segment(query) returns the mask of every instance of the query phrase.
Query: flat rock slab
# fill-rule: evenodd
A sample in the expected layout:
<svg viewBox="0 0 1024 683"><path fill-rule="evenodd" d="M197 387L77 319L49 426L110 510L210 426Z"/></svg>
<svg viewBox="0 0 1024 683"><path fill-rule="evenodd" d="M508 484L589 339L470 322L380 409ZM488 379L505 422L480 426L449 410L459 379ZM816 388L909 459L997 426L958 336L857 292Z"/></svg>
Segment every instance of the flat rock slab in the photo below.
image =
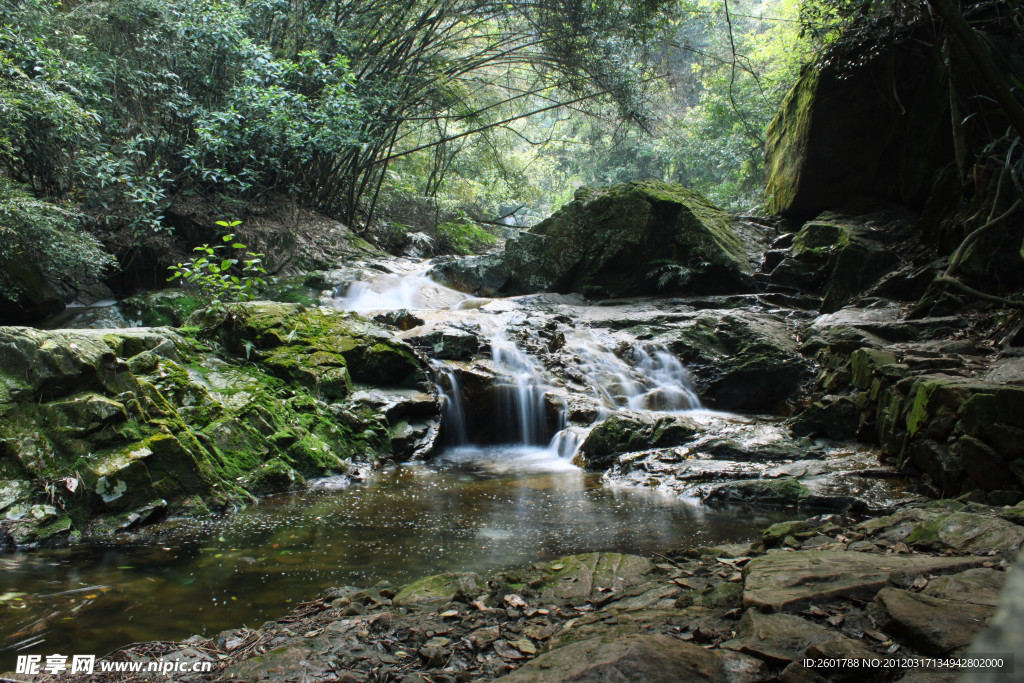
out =
<svg viewBox="0 0 1024 683"><path fill-rule="evenodd" d="M243 660L225 670L219 681L243 681L247 683L275 682L287 680L296 683L310 683L325 680L333 674L333 664L327 655L331 645L324 639L297 640L292 644L274 649L260 655Z"/></svg>
<svg viewBox="0 0 1024 683"><path fill-rule="evenodd" d="M478 574L470 573L448 573L426 577L406 586L393 599L394 604L398 605L418 603L427 604L437 604L449 602L460 593L471 595L477 595L486 589L486 584Z"/></svg>
<svg viewBox="0 0 1024 683"><path fill-rule="evenodd" d="M638 556L614 553L588 553L565 557L547 565L541 596L541 601L588 599L592 596L596 597L602 594L602 590L620 593L629 586L641 583L643 579L654 567L650 560Z"/></svg>
<svg viewBox="0 0 1024 683"><path fill-rule="evenodd" d="M890 587L885 587L876 596L876 605L884 611L884 618L879 621L884 631L907 641L916 649L926 655L942 656L966 647L986 625L987 621L995 611L994 607L937 598Z"/></svg>
<svg viewBox="0 0 1024 683"><path fill-rule="evenodd" d="M809 647L845 637L834 631L796 616L784 614L765 614L752 610L746 610L738 625L735 639L722 644L723 648L752 655L766 661L778 664L801 659Z"/></svg>
<svg viewBox="0 0 1024 683"><path fill-rule="evenodd" d="M928 508L919 508L904 510L892 515L869 520L856 527L870 538L893 542L904 542L914 548L936 552L952 551L968 553L995 552L1001 555L1015 555L1024 541L1024 527L992 515L940 508L947 501L937 501Z"/></svg>
<svg viewBox="0 0 1024 683"><path fill-rule="evenodd" d="M999 603L1000 595L1006 582L1007 573L996 569L982 568L976 568L954 575L935 578L921 591L922 594L938 598L991 607L996 607Z"/></svg>
<svg viewBox="0 0 1024 683"><path fill-rule="evenodd" d="M544 654L512 673L496 680L502 683L555 683L573 681L605 681L647 683L677 683L681 681L725 681L730 680L720 655L696 645L663 635L650 636L630 636L619 638L596 637L565 646Z"/></svg>
<svg viewBox="0 0 1024 683"><path fill-rule="evenodd" d="M812 551L773 552L751 561L744 570L745 578L743 599L744 605L768 612L782 612L797 611L811 604L839 598L853 598L869 601L886 585L894 574L912 575L957 573L983 564L985 557L941 557L866 553L846 551Z"/></svg>

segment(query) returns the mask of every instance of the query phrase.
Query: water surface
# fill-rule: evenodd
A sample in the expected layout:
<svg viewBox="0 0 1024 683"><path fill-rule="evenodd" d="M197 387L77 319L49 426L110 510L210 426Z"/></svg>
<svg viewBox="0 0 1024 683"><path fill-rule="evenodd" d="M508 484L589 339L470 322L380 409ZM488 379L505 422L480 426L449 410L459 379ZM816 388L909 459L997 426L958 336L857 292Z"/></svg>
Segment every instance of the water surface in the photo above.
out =
<svg viewBox="0 0 1024 683"><path fill-rule="evenodd" d="M211 636L221 630L246 625L254 628L334 585L371 585L384 579L399 584L444 571L489 572L573 553L607 550L651 555L685 543L712 543L749 539L756 528L777 518L749 511L716 510L644 489L604 487L598 475L584 473L545 448L514 446L452 448L428 465L410 465L374 474L367 481L346 487L328 486L264 499L259 505L236 514L199 520L171 521L144 535L115 545L0 556L0 626L4 637L1 670L13 668L15 653L103 654L132 641L181 639L195 633Z"/></svg>

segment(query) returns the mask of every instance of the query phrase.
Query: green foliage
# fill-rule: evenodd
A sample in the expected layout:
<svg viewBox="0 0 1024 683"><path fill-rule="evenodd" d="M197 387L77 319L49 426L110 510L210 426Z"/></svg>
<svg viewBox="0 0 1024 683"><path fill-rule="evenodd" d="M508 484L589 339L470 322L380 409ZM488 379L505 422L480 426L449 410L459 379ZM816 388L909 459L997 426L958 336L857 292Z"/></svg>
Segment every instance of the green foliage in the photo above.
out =
<svg viewBox="0 0 1024 683"><path fill-rule="evenodd" d="M263 265L263 254L248 251L246 246L235 241L235 235L231 233L222 237L223 244L212 246L205 244L195 248L196 256L186 263L179 263L169 268L172 274L168 277L168 281L181 280L185 285L198 291L213 310L224 310L229 303L252 300L258 288L266 285L260 275L267 273ZM229 229L239 226L241 221L218 221L217 225Z"/></svg>
<svg viewBox="0 0 1024 683"><path fill-rule="evenodd" d="M467 218L461 220L441 222L437 227L437 236L441 242L441 252L447 252L451 251L460 254L467 255L478 251L487 246L495 244L498 240L495 236L484 230Z"/></svg>
<svg viewBox="0 0 1024 683"><path fill-rule="evenodd" d="M34 198L29 192L0 175L0 263L29 262L39 264L45 275L54 280L62 280L70 284L97 281L105 270L115 264L115 260L104 251L96 239L79 230L81 216L73 210L63 206ZM16 286L0 268L0 291L17 292Z"/></svg>

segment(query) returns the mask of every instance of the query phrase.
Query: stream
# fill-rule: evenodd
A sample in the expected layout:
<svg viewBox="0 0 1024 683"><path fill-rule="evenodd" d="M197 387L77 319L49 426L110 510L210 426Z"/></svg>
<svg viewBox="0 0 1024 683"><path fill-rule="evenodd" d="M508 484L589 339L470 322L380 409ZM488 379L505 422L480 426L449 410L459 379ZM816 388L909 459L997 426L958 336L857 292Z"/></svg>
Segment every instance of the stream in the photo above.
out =
<svg viewBox="0 0 1024 683"><path fill-rule="evenodd" d="M622 486L598 473L586 473L571 462L589 427L579 417L595 422L618 410L657 411L701 420L708 430L747 430L736 439L754 441L773 424L703 409L684 368L665 348L618 333L576 325L573 316L585 317L583 302L570 297L513 301L476 299L430 281L421 265L403 264L403 268L352 284L327 303L366 314L407 309L421 317L418 334L432 326L469 330L485 343L473 362L431 361L445 405L438 451L429 461L389 466L361 477L325 479L297 494L271 496L241 513L198 519L171 519L114 543L0 555L0 631L5 662L12 665L15 654L69 652L101 655L130 642L179 639L241 626L257 627L327 588L345 585L368 586L384 580L396 586L428 575L451 571L490 572L574 553L610 551L651 555L675 547L751 540L754 530L792 515L784 510L761 512L748 507L706 506L684 491L654 485ZM479 405L468 405L458 377L492 371L495 394L488 421L478 418ZM559 369L530 350L553 346L533 332L552 317L563 322L562 348L571 351L572 363ZM531 305L548 306L537 320Z"/></svg>

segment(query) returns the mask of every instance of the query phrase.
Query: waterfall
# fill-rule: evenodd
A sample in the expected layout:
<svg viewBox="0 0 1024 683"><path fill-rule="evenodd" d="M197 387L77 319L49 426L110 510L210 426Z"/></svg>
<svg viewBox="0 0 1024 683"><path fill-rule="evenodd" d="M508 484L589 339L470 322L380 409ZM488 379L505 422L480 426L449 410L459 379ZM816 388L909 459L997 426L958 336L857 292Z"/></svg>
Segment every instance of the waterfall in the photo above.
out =
<svg viewBox="0 0 1024 683"><path fill-rule="evenodd" d="M499 441L529 445L546 445L548 430L547 411L544 396L546 390L542 366L536 359L522 350L506 337L503 331L499 331L491 340L492 358L498 368L508 373L511 382L495 386L497 393L495 424L499 431L497 435Z"/></svg>
<svg viewBox="0 0 1024 683"><path fill-rule="evenodd" d="M432 361L430 366L434 369L437 379L436 384L443 400L442 415L442 421L445 444L452 447L462 446L469 443L466 416L461 386L455 373L440 362Z"/></svg>
<svg viewBox="0 0 1024 683"><path fill-rule="evenodd" d="M695 409L703 407L688 372L679 360L666 349L659 345L642 346L637 344L630 350L637 359L636 369L645 380L640 392L629 396L627 402L628 406L633 409L669 412Z"/></svg>
<svg viewBox="0 0 1024 683"><path fill-rule="evenodd" d="M577 330L568 342L578 360L579 368L591 393L603 406L605 414L623 408L672 412L696 409L701 405L689 375L682 363L660 344L635 344L624 353L630 362L619 357L589 330Z"/></svg>

